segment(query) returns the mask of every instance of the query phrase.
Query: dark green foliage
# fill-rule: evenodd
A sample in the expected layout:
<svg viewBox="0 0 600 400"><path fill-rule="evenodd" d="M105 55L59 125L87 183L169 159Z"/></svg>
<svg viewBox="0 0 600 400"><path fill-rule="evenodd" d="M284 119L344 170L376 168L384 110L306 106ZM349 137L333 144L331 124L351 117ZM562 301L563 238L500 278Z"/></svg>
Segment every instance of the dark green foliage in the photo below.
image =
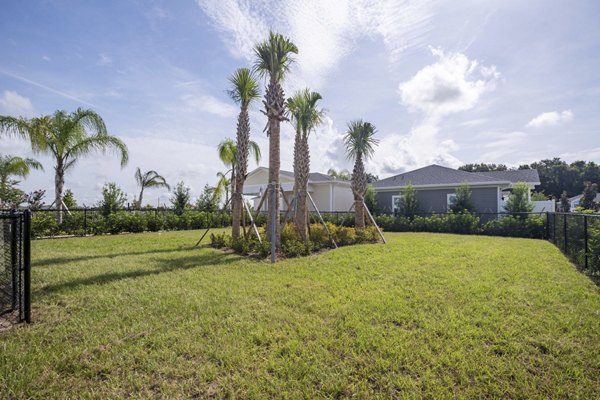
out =
<svg viewBox="0 0 600 400"><path fill-rule="evenodd" d="M173 194L170 200L177 215L182 215L185 210L189 208L189 204L191 196L189 187L185 186L184 182L180 181L175 187L173 191Z"/></svg>
<svg viewBox="0 0 600 400"><path fill-rule="evenodd" d="M520 182L512 186L512 192L507 200L504 208L507 212L512 213L525 213L533 211L534 206L529 202L528 198L529 188L525 183Z"/></svg>
<svg viewBox="0 0 600 400"><path fill-rule="evenodd" d="M399 209L398 214L408 218L414 218L418 214L419 210L419 206L416 192L413 186L409 183L402 192L402 195L399 201Z"/></svg>
<svg viewBox="0 0 600 400"><path fill-rule="evenodd" d="M505 171L509 168L504 164L495 164L477 163L475 164L467 164L459 167L458 170L469 172L479 172L500 171Z"/></svg>
<svg viewBox="0 0 600 400"><path fill-rule="evenodd" d="M487 222L483 227L481 233L486 235L515 237L534 238L540 239L545 237L546 221L544 216L531 215L526 218L522 218L517 216L508 215L500 219L494 219Z"/></svg>
<svg viewBox="0 0 600 400"><path fill-rule="evenodd" d="M569 164L559 158L541 160L528 165L523 165L518 168L525 169L533 168L538 170L541 184L536 188L548 195L556 198L560 197L562 192L566 190L568 198L580 194L585 181L589 181L593 183L600 183L600 166L594 162L576 161Z"/></svg>
<svg viewBox="0 0 600 400"><path fill-rule="evenodd" d="M377 198L375 191L372 185L369 185L366 192L365 193L364 197L364 201L366 205L372 214L374 214L378 213Z"/></svg>
<svg viewBox="0 0 600 400"><path fill-rule="evenodd" d="M598 191L598 186L596 183L592 183L589 181L584 182L584 188L581 199L580 204L581 207L587 210L595 210L598 208L598 204L594 201Z"/></svg>
<svg viewBox="0 0 600 400"><path fill-rule="evenodd" d="M210 243L211 247L218 248L223 248L229 246L230 242L230 236L225 233L211 233L210 236Z"/></svg>
<svg viewBox="0 0 600 400"><path fill-rule="evenodd" d="M561 212L569 212L571 207L570 204L568 196L566 191L563 191L560 197L560 201L559 210Z"/></svg>
<svg viewBox="0 0 600 400"><path fill-rule="evenodd" d="M127 199L125 192L121 189L113 182L109 182L104 185L102 189L102 200L98 203L98 207L102 210L102 214L107 217L112 213L122 209L126 203Z"/></svg>
<svg viewBox="0 0 600 400"><path fill-rule="evenodd" d="M69 209L72 209L77 207L77 203L73 193L71 189L66 189L66 190L63 196L63 202L65 206Z"/></svg>
<svg viewBox="0 0 600 400"><path fill-rule="evenodd" d="M218 199L214 195L215 188L212 187L206 184L203 189L202 193L197 199L195 207L200 210L213 211L218 210Z"/></svg>
<svg viewBox="0 0 600 400"><path fill-rule="evenodd" d="M471 212L474 211L474 205L472 199L472 193L469 184L465 182L459 186L456 190L454 199L450 206L450 211L457 213Z"/></svg>

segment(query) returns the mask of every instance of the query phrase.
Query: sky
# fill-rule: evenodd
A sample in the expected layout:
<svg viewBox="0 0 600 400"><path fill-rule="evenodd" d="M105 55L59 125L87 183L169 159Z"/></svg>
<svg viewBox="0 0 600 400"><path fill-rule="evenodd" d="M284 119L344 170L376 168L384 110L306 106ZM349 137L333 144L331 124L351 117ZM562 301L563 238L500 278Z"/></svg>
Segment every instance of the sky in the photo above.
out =
<svg viewBox="0 0 600 400"><path fill-rule="evenodd" d="M113 155L95 154L82 160L67 174L65 186L73 191L79 203L91 206L98 201L103 183L116 182L132 198L138 191L134 178L135 167L157 170L172 184L183 180L196 198L206 184L216 185L217 172L226 170L217 157L216 147L225 137L235 138L237 106L228 96L229 77L237 68L253 66L253 45L273 30L290 37L300 50L283 86L287 96L307 87L322 94L327 117L322 125L310 136L311 170L319 172L353 167L344 154L343 137L349 120L363 119L376 125L379 144L366 169L382 178L434 163L454 167L473 162L502 163L512 166L552 157L600 162L600 3L596 1L370 0L196 0L14 1L0 0L0 115L31 117L51 114L56 110L92 109L102 116L110 133L126 141L131 159L124 169ZM47 189L47 203L53 196L53 162L47 155L33 154L25 140L1 138L0 153L35 157L43 163L45 172L35 171L20 185L23 190ZM268 141L264 129L266 121L257 102L251 110L251 138L260 144L263 154L262 166L268 166ZM292 170L293 130L289 124L282 125L282 169ZM163 189L146 191L145 203L169 203L169 193Z"/></svg>

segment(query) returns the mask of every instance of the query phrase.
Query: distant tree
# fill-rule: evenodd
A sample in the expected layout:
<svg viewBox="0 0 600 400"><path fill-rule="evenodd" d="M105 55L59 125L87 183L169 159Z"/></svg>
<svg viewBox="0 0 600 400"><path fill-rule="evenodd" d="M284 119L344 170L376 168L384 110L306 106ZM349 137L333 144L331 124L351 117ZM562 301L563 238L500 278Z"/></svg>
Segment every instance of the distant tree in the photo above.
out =
<svg viewBox="0 0 600 400"><path fill-rule="evenodd" d="M65 206L69 209L75 208L77 207L77 203L73 193L71 189L66 189L63 198L63 202Z"/></svg>
<svg viewBox="0 0 600 400"><path fill-rule="evenodd" d="M465 164L457 169L468 172L480 172L501 171L505 171L509 168L504 164L492 164L481 163L477 164Z"/></svg>
<svg viewBox="0 0 600 400"><path fill-rule="evenodd" d="M532 192L531 195L531 200L534 201L544 201L548 200L548 196L547 196L542 192Z"/></svg>
<svg viewBox="0 0 600 400"><path fill-rule="evenodd" d="M372 185L368 185L367 190L365 193L364 197L365 203L367 207L373 214L378 213L378 209L377 198L375 191Z"/></svg>
<svg viewBox="0 0 600 400"><path fill-rule="evenodd" d="M454 199L450 206L450 211L455 213L464 212L470 212L474 211L474 204L472 200L472 193L469 184L466 182L459 186L456 190Z"/></svg>
<svg viewBox="0 0 600 400"><path fill-rule="evenodd" d="M413 186L410 184L403 189L399 202L399 208L398 212L399 214L408 218L412 218L419 214L419 206L416 192Z"/></svg>
<svg viewBox="0 0 600 400"><path fill-rule="evenodd" d="M190 188L185 185L183 181L181 181L174 187L173 194L170 200L177 215L182 215L186 208L188 208L191 196L190 193Z"/></svg>
<svg viewBox="0 0 600 400"><path fill-rule="evenodd" d="M218 201L215 201L214 190L216 189L206 184L203 189L202 194L198 198L195 205L197 209L202 210L208 210L213 211L218 209Z"/></svg>
<svg viewBox="0 0 600 400"><path fill-rule="evenodd" d="M140 191L138 199L134 201L134 208L140 209L142 206L144 190L150 188L158 188L163 187L170 191L170 187L163 176L159 175L156 171L152 170L146 171L143 174L138 166L135 173L135 179L137 184L140 188Z"/></svg>
<svg viewBox="0 0 600 400"><path fill-rule="evenodd" d="M106 217L112 213L122 209L127 201L127 197L124 191L120 188L113 182L109 182L104 185L102 189L102 198L98 204L98 206L101 210L103 215Z"/></svg>
<svg viewBox="0 0 600 400"><path fill-rule="evenodd" d="M379 180L379 177L376 175L371 173L367 173L366 175L368 184L371 184Z"/></svg>
<svg viewBox="0 0 600 400"><path fill-rule="evenodd" d="M594 201L598 191L598 185L587 181L584 184L584 188L579 206L587 210L597 210L598 204Z"/></svg>
<svg viewBox="0 0 600 400"><path fill-rule="evenodd" d="M351 179L351 174L347 169L343 169L338 171L333 168L330 168L327 172L328 175L336 178L337 179L348 181Z"/></svg>
<svg viewBox="0 0 600 400"><path fill-rule="evenodd" d="M16 187L19 181L12 178L26 178L32 170L43 170L42 165L37 161L33 159L10 155L0 155L0 208L5 208L8 204L12 207L16 207L20 204L23 194L21 190Z"/></svg>
<svg viewBox="0 0 600 400"><path fill-rule="evenodd" d="M524 182L520 182L515 184L512 188L512 192L509 197L504 207L507 212L512 213L524 213L531 212L534 206L529 201L529 187Z"/></svg>
<svg viewBox="0 0 600 400"><path fill-rule="evenodd" d="M566 191L563 191L560 197L559 210L561 212L569 212L570 210L571 204L570 206L569 198Z"/></svg>
<svg viewBox="0 0 600 400"><path fill-rule="evenodd" d="M44 203L43 199L45 196L46 191L41 189L29 193L25 195L23 203L26 203L28 209L32 210L32 211L40 209L45 203Z"/></svg>

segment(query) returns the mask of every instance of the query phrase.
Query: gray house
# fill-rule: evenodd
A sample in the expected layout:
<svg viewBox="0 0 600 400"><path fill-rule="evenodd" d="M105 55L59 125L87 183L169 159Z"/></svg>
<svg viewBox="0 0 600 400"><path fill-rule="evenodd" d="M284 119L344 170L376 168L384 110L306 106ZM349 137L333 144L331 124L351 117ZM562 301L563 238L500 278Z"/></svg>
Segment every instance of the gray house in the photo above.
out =
<svg viewBox="0 0 600 400"><path fill-rule="evenodd" d="M444 213L448 211L455 195L456 189L465 182L469 184L476 212L489 213L496 213L504 211L504 202L514 184L518 182L525 182L531 191L540 183L538 173L535 169L470 173L437 165L432 165L377 181L373 185L376 193L379 211L383 213L395 213L398 209L403 189L410 184L415 188L421 213Z"/></svg>

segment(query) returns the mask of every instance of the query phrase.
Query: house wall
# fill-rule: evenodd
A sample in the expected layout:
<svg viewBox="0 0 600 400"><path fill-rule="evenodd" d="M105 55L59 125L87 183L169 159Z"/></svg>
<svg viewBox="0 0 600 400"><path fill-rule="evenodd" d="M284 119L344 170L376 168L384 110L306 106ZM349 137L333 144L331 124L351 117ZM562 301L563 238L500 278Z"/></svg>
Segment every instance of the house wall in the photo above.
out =
<svg viewBox="0 0 600 400"><path fill-rule="evenodd" d="M344 212L349 211L354 201L354 198L352 192L351 187L343 185L335 184L333 187L334 194L333 199L334 206L333 211Z"/></svg>
<svg viewBox="0 0 600 400"><path fill-rule="evenodd" d="M457 188L449 188L447 189L416 189L417 200L418 200L420 212L425 213L443 213L447 212L447 195L455 192ZM471 188L472 198L476 212L481 212L498 213L498 187L486 187L484 188ZM397 195L401 192L399 191L376 192L379 211L383 213L392 213L392 196Z"/></svg>
<svg viewBox="0 0 600 400"><path fill-rule="evenodd" d="M331 211L330 202L330 184L313 184L314 190L311 195L317 207L320 212L324 212ZM308 207L309 211L315 211L309 199L308 202Z"/></svg>

